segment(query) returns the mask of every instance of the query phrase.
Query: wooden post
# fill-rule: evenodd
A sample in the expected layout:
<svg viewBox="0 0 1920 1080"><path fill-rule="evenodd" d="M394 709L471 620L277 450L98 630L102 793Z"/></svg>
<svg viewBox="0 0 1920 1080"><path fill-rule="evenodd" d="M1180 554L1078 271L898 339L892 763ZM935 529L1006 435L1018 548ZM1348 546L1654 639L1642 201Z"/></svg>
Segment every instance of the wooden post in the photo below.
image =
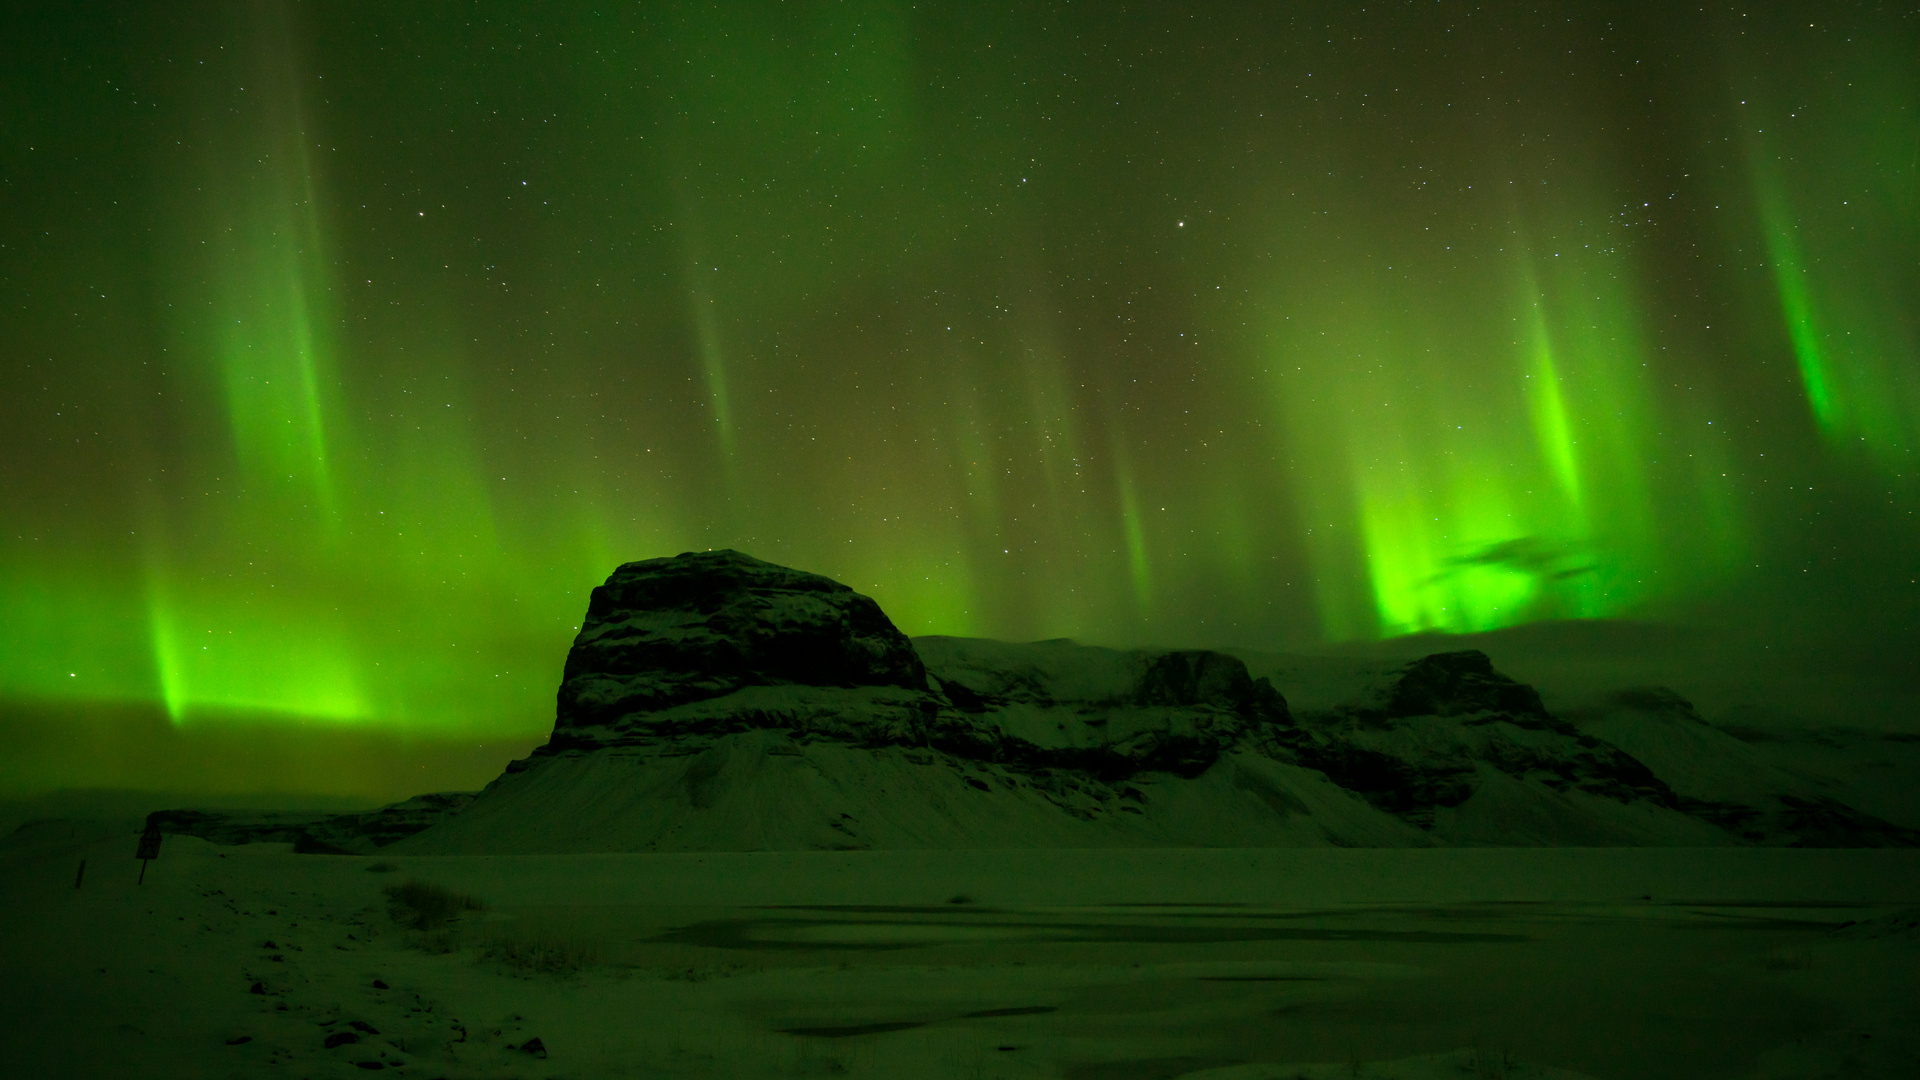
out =
<svg viewBox="0 0 1920 1080"><path fill-rule="evenodd" d="M142 862L141 870L137 884L143 884L147 864L158 856L162 838L160 821L150 819L139 841L135 857Z"/></svg>

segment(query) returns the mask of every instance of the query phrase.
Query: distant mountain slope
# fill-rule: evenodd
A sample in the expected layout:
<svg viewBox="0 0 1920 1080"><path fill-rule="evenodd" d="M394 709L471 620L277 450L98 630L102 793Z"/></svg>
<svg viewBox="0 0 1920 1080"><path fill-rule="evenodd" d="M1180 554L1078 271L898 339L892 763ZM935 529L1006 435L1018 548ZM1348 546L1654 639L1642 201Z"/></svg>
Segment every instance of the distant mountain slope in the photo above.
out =
<svg viewBox="0 0 1920 1080"><path fill-rule="evenodd" d="M1697 818L1715 823L1748 842L1780 846L1903 846L1915 843L1915 830L1866 813L1847 802L1848 784L1782 766L1751 744L1704 721L1689 703L1669 690L1655 687L1614 692L1596 706L1570 713L1582 731L1618 747L1647 764L1675 791L1676 805Z"/></svg>

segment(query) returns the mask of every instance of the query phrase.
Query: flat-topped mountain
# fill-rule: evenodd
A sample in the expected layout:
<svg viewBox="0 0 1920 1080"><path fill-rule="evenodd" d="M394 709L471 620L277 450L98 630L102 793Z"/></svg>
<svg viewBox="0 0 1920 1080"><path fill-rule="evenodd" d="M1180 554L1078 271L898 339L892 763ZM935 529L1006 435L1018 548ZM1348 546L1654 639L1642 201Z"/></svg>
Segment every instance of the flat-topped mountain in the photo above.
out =
<svg viewBox="0 0 1920 1080"><path fill-rule="evenodd" d="M555 732L592 742L595 732L618 741L618 732L643 732L653 717L676 706L722 697L750 686L795 686L827 688L881 687L923 692L927 687L925 668L913 647L873 600L825 577L767 563L728 549L623 565L591 593L585 619L566 662L558 703Z"/></svg>
<svg viewBox="0 0 1920 1080"><path fill-rule="evenodd" d="M1839 790L1759 761L1668 690L1628 690L1579 715L1553 715L1533 688L1502 675L1481 651L1442 652L1401 664L1317 660L1321 683L1309 686L1286 658L1239 657L1218 651L1102 648L1058 640L1022 644L946 637L905 638L874 601L832 580L725 550L624 564L595 591L565 667L552 738L469 801L308 826L307 850L372 849L425 853L996 847L1547 845L1916 844L1920 831L1854 809ZM232 817L195 824L177 814L171 827L233 839L247 830ZM1310 707L1293 710L1277 685L1297 685Z"/></svg>

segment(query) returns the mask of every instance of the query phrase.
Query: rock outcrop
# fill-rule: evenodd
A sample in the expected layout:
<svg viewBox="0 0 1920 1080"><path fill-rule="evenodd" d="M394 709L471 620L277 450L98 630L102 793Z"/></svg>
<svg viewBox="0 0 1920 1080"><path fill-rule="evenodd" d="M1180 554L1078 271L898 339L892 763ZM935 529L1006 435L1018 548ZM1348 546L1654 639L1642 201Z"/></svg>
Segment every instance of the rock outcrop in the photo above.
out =
<svg viewBox="0 0 1920 1080"><path fill-rule="evenodd" d="M747 687L787 685L827 688L878 687L920 692L927 690L925 668L909 641L870 598L828 578L767 563L727 549L626 564L592 591L585 619L566 662L556 718L556 732L644 727L647 716L678 705L721 697Z"/></svg>

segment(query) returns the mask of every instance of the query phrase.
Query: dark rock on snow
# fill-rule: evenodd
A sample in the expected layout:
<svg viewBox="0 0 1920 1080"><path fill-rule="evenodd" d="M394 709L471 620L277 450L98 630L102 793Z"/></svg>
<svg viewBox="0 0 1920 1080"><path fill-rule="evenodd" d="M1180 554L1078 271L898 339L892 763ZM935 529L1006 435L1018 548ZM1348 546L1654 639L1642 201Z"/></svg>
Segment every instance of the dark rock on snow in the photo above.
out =
<svg viewBox="0 0 1920 1080"><path fill-rule="evenodd" d="M1408 665L1395 680L1378 713L1388 719L1430 715L1448 717L1478 714L1498 714L1521 726L1554 727L1554 721L1545 708L1537 691L1494 670L1490 658L1478 649L1429 655Z"/></svg>

